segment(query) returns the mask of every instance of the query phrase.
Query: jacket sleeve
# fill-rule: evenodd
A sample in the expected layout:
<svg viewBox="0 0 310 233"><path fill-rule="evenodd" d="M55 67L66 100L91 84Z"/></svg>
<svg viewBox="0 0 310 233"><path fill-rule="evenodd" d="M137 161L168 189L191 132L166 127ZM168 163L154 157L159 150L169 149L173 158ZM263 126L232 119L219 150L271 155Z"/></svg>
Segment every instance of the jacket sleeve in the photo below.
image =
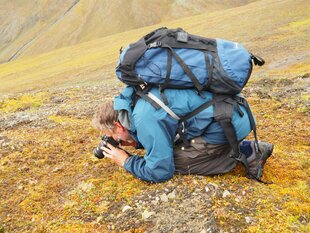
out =
<svg viewBox="0 0 310 233"><path fill-rule="evenodd" d="M129 158L124 165L125 169L140 179L151 182L162 182L168 180L173 176L175 168L174 169L173 148L173 142L177 126L177 122L169 116L167 114L163 109L156 110L149 104L143 100L139 100L139 110L133 114L136 127L137 137L140 142L146 150L146 153L144 157L134 155Z"/></svg>

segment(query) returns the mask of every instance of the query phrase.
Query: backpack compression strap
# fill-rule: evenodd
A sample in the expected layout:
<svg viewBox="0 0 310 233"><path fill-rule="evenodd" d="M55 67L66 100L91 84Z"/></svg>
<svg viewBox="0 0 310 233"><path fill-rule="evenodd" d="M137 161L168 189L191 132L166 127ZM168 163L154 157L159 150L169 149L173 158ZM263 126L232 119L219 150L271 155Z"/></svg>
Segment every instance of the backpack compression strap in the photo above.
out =
<svg viewBox="0 0 310 233"><path fill-rule="evenodd" d="M202 91L204 88L199 82L194 74L191 70L185 63L182 59L170 46L166 45L161 45L161 47L166 48L170 51L173 56L177 61L194 84L195 87L200 95L202 95ZM172 67L171 66L168 60L168 67Z"/></svg>
<svg viewBox="0 0 310 233"><path fill-rule="evenodd" d="M246 158L244 154L240 152L239 145L239 141L238 141L234 127L232 123L232 117L235 105L238 109L239 107L239 105L232 98L225 96L219 95L215 95L214 98L216 99L220 99L223 101L217 101L214 105L215 110L214 111L214 117L216 121L220 124L224 131L224 133L228 141L232 148L233 152L232 157L243 164L246 169L247 173L249 172L249 165ZM238 111L241 116L243 116L243 113L239 108Z"/></svg>

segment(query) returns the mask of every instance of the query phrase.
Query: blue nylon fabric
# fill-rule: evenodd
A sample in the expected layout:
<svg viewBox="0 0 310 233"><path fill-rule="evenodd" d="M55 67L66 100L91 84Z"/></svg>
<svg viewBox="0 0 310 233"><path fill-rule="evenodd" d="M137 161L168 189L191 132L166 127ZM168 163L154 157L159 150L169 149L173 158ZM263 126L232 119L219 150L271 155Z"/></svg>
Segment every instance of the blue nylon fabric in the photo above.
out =
<svg viewBox="0 0 310 233"><path fill-rule="evenodd" d="M245 84L247 80L244 78L248 76L248 75L251 65L251 59L250 55L246 49L239 43L228 41L221 39L217 39L217 43L218 55L223 68L229 76L229 78L235 82L239 87L243 87Z"/></svg>
<svg viewBox="0 0 310 233"><path fill-rule="evenodd" d="M135 70L137 74L139 74L141 78L149 83L154 83L156 84L163 83L165 80L167 69L167 60L168 54L167 49L159 48L153 48L146 51L141 59L140 58L136 64ZM206 83L208 75L205 62L204 53L198 50L188 49L173 49L182 59L186 63L202 85ZM179 85L187 87L191 87L194 85L190 79L186 74L183 69L173 56L172 61L172 66L170 78L171 79L170 83L175 85Z"/></svg>
<svg viewBox="0 0 310 233"><path fill-rule="evenodd" d="M114 106L115 110L119 110L124 109L128 111L130 116L132 129L131 133L134 137L146 150L146 155L142 157L134 155L129 158L124 165L125 169L137 177L143 180L153 182L162 182L171 178L174 173L173 150L173 143L179 123L169 115L162 109L156 110L147 102L143 99L138 100L133 111L131 111L131 99L130 94L134 90L128 86L114 101ZM217 123L213 121L213 105L190 119L186 123L186 129L185 136L189 139L200 136L203 136L208 143L217 144L223 144L228 143L225 137L222 129ZM204 102L212 99L213 94L209 92L204 92L206 99L201 98L194 90L190 89L179 90L175 89L168 89L164 91L169 103L169 106L177 115L182 116L198 107ZM244 113L244 117L240 117L236 111L233 116L233 124L236 129L238 140L241 140L249 134L251 130L250 124L245 110L242 106L241 109ZM157 88L153 88L151 92L161 99L159 92Z"/></svg>

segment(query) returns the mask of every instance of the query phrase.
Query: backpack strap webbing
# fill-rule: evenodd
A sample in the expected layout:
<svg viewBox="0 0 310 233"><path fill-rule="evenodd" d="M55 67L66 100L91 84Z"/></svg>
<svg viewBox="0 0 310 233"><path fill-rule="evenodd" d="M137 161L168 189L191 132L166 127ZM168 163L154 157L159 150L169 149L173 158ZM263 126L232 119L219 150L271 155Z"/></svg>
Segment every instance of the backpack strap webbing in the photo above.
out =
<svg viewBox="0 0 310 233"><path fill-rule="evenodd" d="M249 169L249 165L247 161L246 156L242 153L240 151L239 146L239 142L237 138L235 129L232 123L232 118L234 110L234 107L239 104L230 97L222 95L216 95L215 94L214 99L221 99L221 101L216 101L214 105L214 118L221 126L228 141L232 148L233 152L232 157L243 164L246 169L246 170L248 174Z"/></svg>
<svg viewBox="0 0 310 233"><path fill-rule="evenodd" d="M173 118L178 121L180 120L180 117L177 115L164 103L156 96L150 92L146 95L155 102L162 108Z"/></svg>
<svg viewBox="0 0 310 233"><path fill-rule="evenodd" d="M161 106L148 95L149 91L153 86L151 85L147 85L143 88L140 86L135 86L134 88L135 92L135 96L134 100L132 104L132 108L134 108L139 97L143 99L149 103L157 110L161 108Z"/></svg>
<svg viewBox="0 0 310 233"><path fill-rule="evenodd" d="M255 146L255 152L257 153L259 152L259 148L258 141L256 125L253 114L247 101L245 98L238 96L233 96L234 100L236 100L238 104L240 104L244 106L248 115L249 121L250 121L251 129L253 130Z"/></svg>
<svg viewBox="0 0 310 233"><path fill-rule="evenodd" d="M172 67L172 51L168 49L167 52L167 70L165 79L164 83L159 85L159 91L165 105L169 105L168 100L165 94L164 95L164 90L166 89L169 84L171 71Z"/></svg>
<svg viewBox="0 0 310 233"><path fill-rule="evenodd" d="M177 128L179 129L177 130L181 140L182 140L185 147L189 147L190 145L190 144L189 140L187 140L184 134L185 130L185 121L186 121L196 115L202 111L215 104L217 100L218 101L222 101L222 99L214 99L213 97L213 99L204 103L197 108L193 111L187 114L180 118L179 122L181 127Z"/></svg>
<svg viewBox="0 0 310 233"><path fill-rule="evenodd" d="M200 83L194 74L191 70L185 63L182 59L170 46L163 44L162 43L161 47L166 48L171 51L171 53L172 55L183 69L184 71L191 80L193 83L196 89L200 95L204 95L202 93L202 91L204 88Z"/></svg>
<svg viewBox="0 0 310 233"><path fill-rule="evenodd" d="M215 107L214 113L214 117L216 121L220 124L224 131L224 133L232 148L233 152L231 155L234 159L242 163L246 170L247 178L254 179L259 182L266 184L270 184L270 182L263 181L250 172L249 168L249 164L245 155L245 154L241 153L239 147L239 142L237 138L235 129L232 123L232 118L235 106L240 114L239 115L243 116L243 113L239 107L239 104L243 105L247 112L251 127L253 131L255 139L255 151L257 154L259 150L257 137L256 126L253 115L248 103L245 98L238 96L230 96L220 95L215 95L214 98L221 101L215 101L214 107Z"/></svg>

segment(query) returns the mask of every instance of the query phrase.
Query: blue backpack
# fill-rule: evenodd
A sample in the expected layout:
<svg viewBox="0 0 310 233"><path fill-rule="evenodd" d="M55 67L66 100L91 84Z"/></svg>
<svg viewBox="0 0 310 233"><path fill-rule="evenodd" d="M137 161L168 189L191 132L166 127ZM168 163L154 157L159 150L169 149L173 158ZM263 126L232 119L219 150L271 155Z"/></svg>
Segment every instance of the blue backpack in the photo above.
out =
<svg viewBox="0 0 310 233"><path fill-rule="evenodd" d="M160 28L143 37L138 41L130 45L125 50L121 51L119 63L116 70L117 77L123 82L129 85L134 86L145 84L150 84L153 86L157 86L162 90L169 88L195 88L200 93L203 89L217 94L225 94L234 95L240 93L243 88L246 84L252 72L252 61L256 64L260 66L264 64L264 60L250 53L239 43L229 41L221 39L211 39L189 34L180 28L174 29Z"/></svg>
<svg viewBox="0 0 310 233"><path fill-rule="evenodd" d="M265 63L263 59L248 52L241 44L221 39L211 39L189 34L180 28L175 29L159 28L143 37L136 42L131 44L121 52L119 61L116 71L117 77L124 83L134 87L137 98L143 98L156 108L164 108L171 116L179 121L178 133L185 146L189 146L189 142L183 134L185 122L203 110L213 105L214 107L214 120L220 124L224 131L225 135L233 150L233 156L236 160L241 162L246 168L248 177L260 181L260 176L253 175L249 171L249 166L245 155L240 152L235 130L232 124L232 115L236 109L242 117L243 113L240 109L240 105L245 107L255 138L255 148L258 153L258 142L256 132L256 127L254 118L246 99L238 95L246 84L251 74L252 70L253 64L261 66ZM193 111L181 117L175 115L169 108L169 104L164 94L164 90L168 88L177 89L194 88L203 97L204 90L214 93L213 99L206 102ZM162 98L163 102L148 93L151 87L158 87Z"/></svg>

